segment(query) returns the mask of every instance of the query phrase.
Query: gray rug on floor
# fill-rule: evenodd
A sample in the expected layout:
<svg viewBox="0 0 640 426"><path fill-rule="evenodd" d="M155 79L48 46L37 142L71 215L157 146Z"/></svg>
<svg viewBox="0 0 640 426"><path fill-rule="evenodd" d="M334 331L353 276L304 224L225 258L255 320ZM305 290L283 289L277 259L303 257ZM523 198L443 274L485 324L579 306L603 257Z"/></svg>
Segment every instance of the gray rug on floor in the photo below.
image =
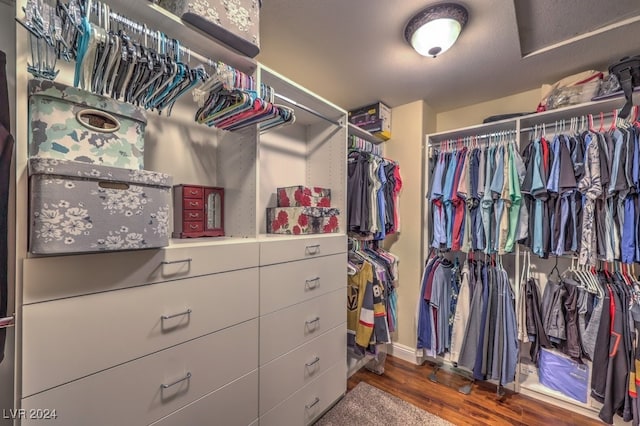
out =
<svg viewBox="0 0 640 426"><path fill-rule="evenodd" d="M362 381L353 389L329 411L315 423L315 426L358 426L362 425L371 426L388 426L392 425L413 426L435 425L440 426L453 426L453 424L433 414L427 412L401 399L368 384Z"/></svg>

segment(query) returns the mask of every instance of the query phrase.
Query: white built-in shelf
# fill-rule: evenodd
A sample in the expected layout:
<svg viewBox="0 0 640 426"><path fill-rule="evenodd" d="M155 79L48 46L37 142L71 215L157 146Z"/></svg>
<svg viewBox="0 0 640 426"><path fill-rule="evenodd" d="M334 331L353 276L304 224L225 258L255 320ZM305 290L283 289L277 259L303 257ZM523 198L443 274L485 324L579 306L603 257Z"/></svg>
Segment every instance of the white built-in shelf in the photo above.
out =
<svg viewBox="0 0 640 426"><path fill-rule="evenodd" d="M215 61L221 61L247 74L253 74L257 67L257 62L253 59L232 50L228 47L200 30L183 22L179 17L156 5L147 0L109 0L108 2L113 12L119 13L134 21L146 24L149 29L163 32L170 38L174 38L180 41L183 46L198 54Z"/></svg>
<svg viewBox="0 0 640 426"><path fill-rule="evenodd" d="M307 125L311 125L320 122L327 122L340 127L344 126L345 118L345 111L327 100L301 86L279 73L261 64L260 63L259 69L260 82L272 87L276 95L275 103L293 108L296 116L296 124Z"/></svg>
<svg viewBox="0 0 640 426"><path fill-rule="evenodd" d="M353 135L375 144L380 144L386 141L385 140L351 123L348 123L348 131L350 135Z"/></svg>
<svg viewBox="0 0 640 426"><path fill-rule="evenodd" d="M609 99L587 102L580 104L520 117L519 117L521 129L544 122L547 126L547 131L552 129L548 126L558 120L565 120L572 117L579 117L592 114L596 125L599 126L599 112L610 113L617 109L621 109L625 103L625 99L623 95L619 95ZM634 105L637 105L640 98L640 93L633 93Z"/></svg>
<svg viewBox="0 0 640 426"><path fill-rule="evenodd" d="M611 98L603 100L586 102L581 104L569 106L552 110L515 117L493 122L474 125L462 128L454 129L436 133L429 134L427 144L433 145L449 139L455 139L469 137L479 135L498 134L501 132L506 132L518 130L522 131L533 126L545 123L547 132L553 131L553 126L556 121L585 116L592 113L596 127L600 125L599 120L599 112L611 113L613 110L622 108L625 102L624 96L618 95ZM633 93L634 105L640 104L640 93ZM570 126L567 121L564 126Z"/></svg>

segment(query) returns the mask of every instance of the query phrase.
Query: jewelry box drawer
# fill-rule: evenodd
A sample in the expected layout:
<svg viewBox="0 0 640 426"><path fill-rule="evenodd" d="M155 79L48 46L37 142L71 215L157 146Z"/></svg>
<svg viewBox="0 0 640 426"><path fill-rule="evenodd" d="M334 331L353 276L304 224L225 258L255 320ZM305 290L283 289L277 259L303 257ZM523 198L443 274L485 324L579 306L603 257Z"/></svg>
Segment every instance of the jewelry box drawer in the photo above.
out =
<svg viewBox="0 0 640 426"><path fill-rule="evenodd" d="M203 221L185 221L184 223L183 221L183 226L182 231L185 232L202 232L204 229L204 225Z"/></svg>
<svg viewBox="0 0 640 426"><path fill-rule="evenodd" d="M249 321L170 348L32 396L21 399L24 410L48 408L56 410L57 419L47 420L47 424L107 426L118 425L147 425L164 417L233 381L257 369L257 359L258 319ZM39 420L23 421L22 425L41 424Z"/></svg>
<svg viewBox="0 0 640 426"><path fill-rule="evenodd" d="M183 185L182 188L182 194L183 198L187 199L188 198L202 199L204 194L203 189L203 187L197 186L193 186Z"/></svg>
<svg viewBox="0 0 640 426"><path fill-rule="evenodd" d="M325 333L313 340L261 367L260 372L260 414L264 414L302 387L321 375L338 362L346 363L347 343L346 323L343 324Z"/></svg>
<svg viewBox="0 0 640 426"><path fill-rule="evenodd" d="M184 407L164 418L151 424L150 426L170 426L203 425L211 424L213 418L216 424L228 426L246 426L257 420L258 394L258 370L254 371Z"/></svg>
<svg viewBox="0 0 640 426"><path fill-rule="evenodd" d="M338 362L324 374L298 391L282 403L264 415L260 417L260 426L305 425L309 425L314 421L346 392L346 382L347 378L346 363Z"/></svg>
<svg viewBox="0 0 640 426"><path fill-rule="evenodd" d="M23 347L22 356L23 374L22 393L27 396L165 348L250 319L258 317L258 268L242 270L108 292L23 306Z"/></svg>
<svg viewBox="0 0 640 426"><path fill-rule="evenodd" d="M188 210L183 213L183 218L185 221L187 223L186 221L200 221L204 220L204 211L202 210Z"/></svg>
<svg viewBox="0 0 640 426"><path fill-rule="evenodd" d="M323 235L301 236L282 240L264 241L260 243L260 265L267 265L311 258L347 252L347 241L345 235Z"/></svg>
<svg viewBox="0 0 640 426"><path fill-rule="evenodd" d="M263 365L320 335L346 321L347 314L346 303L346 286L337 290L264 316L260 316L260 363Z"/></svg>
<svg viewBox="0 0 640 426"><path fill-rule="evenodd" d="M293 304L301 302L337 289L346 285L346 273L347 257L345 253L316 258L271 265L260 268L260 314L264 315Z"/></svg>
<svg viewBox="0 0 640 426"><path fill-rule="evenodd" d="M183 201L183 207L186 211L191 209L196 210L202 210L204 206L203 200L201 199L196 199L184 198Z"/></svg>
<svg viewBox="0 0 640 426"><path fill-rule="evenodd" d="M62 256L25 259L23 263L23 303L27 304L141 285L253 267L259 264L259 243L252 241L239 241L232 244L203 245L188 241L181 241L163 249L105 253L70 256Z"/></svg>

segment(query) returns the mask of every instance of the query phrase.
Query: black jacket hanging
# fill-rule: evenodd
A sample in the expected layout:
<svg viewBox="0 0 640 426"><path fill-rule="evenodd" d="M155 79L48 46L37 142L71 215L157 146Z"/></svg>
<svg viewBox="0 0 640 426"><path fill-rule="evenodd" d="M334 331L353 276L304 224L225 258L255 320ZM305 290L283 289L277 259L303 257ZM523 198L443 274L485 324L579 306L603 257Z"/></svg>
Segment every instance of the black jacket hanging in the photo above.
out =
<svg viewBox="0 0 640 426"><path fill-rule="evenodd" d="M10 123L9 104L6 73L6 57L4 52L0 51L0 317L7 317L8 295L8 207L8 203L10 183L10 172L14 141L10 133ZM0 361L4 360L4 353L6 334L6 328L0 328Z"/></svg>
<svg viewBox="0 0 640 426"><path fill-rule="evenodd" d="M539 352L541 347L550 348L551 344L545 332L540 309L540 304L539 295L536 282L533 278L529 278L526 283L525 287L526 297L526 329L531 341L530 352L531 359L537 366L539 357Z"/></svg>

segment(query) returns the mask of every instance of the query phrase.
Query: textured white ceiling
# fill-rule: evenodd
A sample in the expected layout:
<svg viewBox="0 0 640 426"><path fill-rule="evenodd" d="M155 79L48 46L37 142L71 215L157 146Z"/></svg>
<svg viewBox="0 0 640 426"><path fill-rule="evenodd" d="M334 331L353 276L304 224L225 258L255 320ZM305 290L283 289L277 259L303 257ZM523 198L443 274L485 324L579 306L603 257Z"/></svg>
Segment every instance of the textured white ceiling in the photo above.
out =
<svg viewBox="0 0 640 426"><path fill-rule="evenodd" d="M451 49L435 59L419 56L403 39L404 26L414 13L436 2L408 0L265 0L261 12L261 52L257 60L342 107L349 109L380 100L392 107L422 99L439 112L540 87L543 83L552 83L566 76L587 69L606 69L608 65L624 56L640 53L640 19L628 19L638 14L637 10L622 9L623 18L632 23L611 29L523 58L514 1L519 3L518 10L535 10L538 17L548 15L549 8L564 2L557 0L471 0L460 1L469 11L469 21L456 43ZM584 20L593 28L609 24L616 19L598 12L598 6L617 2L597 0L579 0L581 7L576 10L557 8L557 12L566 21ZM546 33L556 31L560 39L566 38L566 27L545 25ZM536 36L527 33L522 37L532 39Z"/></svg>
<svg viewBox="0 0 640 426"><path fill-rule="evenodd" d="M640 2L635 0L595 1L573 0L514 0L515 9L523 56L568 39L600 29L605 26L614 24L622 20L636 16L640 13Z"/></svg>

